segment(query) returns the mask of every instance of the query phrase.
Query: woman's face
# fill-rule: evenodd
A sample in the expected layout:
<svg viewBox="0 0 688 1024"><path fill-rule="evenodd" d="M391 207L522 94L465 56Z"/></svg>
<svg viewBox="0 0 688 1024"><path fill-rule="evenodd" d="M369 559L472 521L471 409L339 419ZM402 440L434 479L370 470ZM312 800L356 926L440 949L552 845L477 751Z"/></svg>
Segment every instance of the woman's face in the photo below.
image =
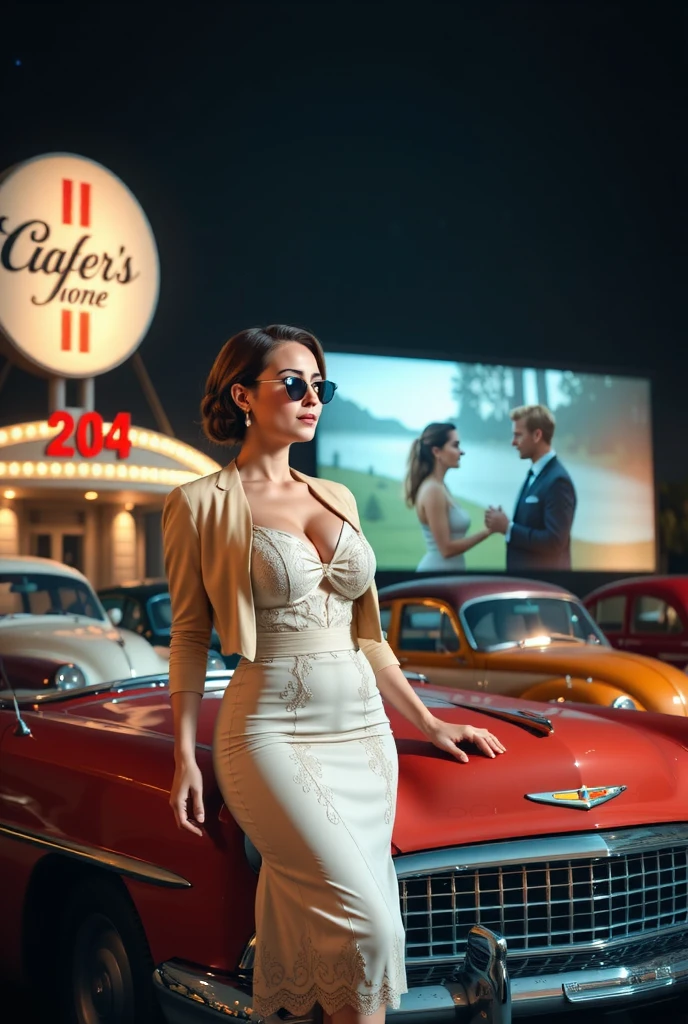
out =
<svg viewBox="0 0 688 1024"><path fill-rule="evenodd" d="M460 458L465 453L461 450L459 437L456 430L452 430L448 435L446 442L442 447L433 448L433 453L438 464L445 469L458 468L460 463Z"/></svg>
<svg viewBox="0 0 688 1024"><path fill-rule="evenodd" d="M301 377L309 383L322 379L315 357L309 349L298 342L283 342L274 349L270 360L258 377L259 383L246 393L253 427L248 430L256 429L267 438L287 444L312 440L322 408L321 403L311 386L301 400L290 400L285 387L279 380L290 376Z"/></svg>

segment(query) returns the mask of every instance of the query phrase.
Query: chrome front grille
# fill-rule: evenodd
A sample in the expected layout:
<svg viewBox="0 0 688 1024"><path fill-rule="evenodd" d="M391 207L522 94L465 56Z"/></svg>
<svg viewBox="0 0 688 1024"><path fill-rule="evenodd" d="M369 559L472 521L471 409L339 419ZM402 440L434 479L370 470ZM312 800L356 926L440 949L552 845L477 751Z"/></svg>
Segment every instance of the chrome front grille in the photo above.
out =
<svg viewBox="0 0 688 1024"><path fill-rule="evenodd" d="M688 943L688 828L678 841L677 826L667 826L663 841L651 850L651 838L661 833L637 830L610 835L611 844L605 855L563 859L561 845L554 859L454 867L415 875L402 873L399 882L401 907L406 933L407 966L412 975L426 977L443 963L448 967L463 961L468 931L476 922L501 933L507 940L510 970L513 976L625 963L639 950L677 948ZM632 836L642 837L634 851ZM519 846L537 848L531 840Z"/></svg>

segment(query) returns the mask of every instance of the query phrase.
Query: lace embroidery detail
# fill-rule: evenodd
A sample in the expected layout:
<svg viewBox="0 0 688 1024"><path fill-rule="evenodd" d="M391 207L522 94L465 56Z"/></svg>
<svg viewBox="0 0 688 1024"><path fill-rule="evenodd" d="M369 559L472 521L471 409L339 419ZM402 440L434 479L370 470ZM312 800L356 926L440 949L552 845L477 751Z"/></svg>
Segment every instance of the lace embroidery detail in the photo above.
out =
<svg viewBox="0 0 688 1024"><path fill-rule="evenodd" d="M385 797L386 805L384 817L385 823L390 823L392 819L393 807L393 791L395 779L393 766L385 751L383 738L379 736L370 736L361 740L367 755L369 767L373 773L383 778L385 782Z"/></svg>
<svg viewBox="0 0 688 1024"><path fill-rule="evenodd" d="M254 528L253 535L253 547L251 565L252 584L257 591L284 595L287 604L289 602L290 588L288 568L279 546L274 543L273 535L259 528Z"/></svg>
<svg viewBox="0 0 688 1024"><path fill-rule="evenodd" d="M321 613L324 594L331 589L343 598L353 602L366 591L374 578L375 560L372 549L364 537L356 532L348 523L344 523L338 544L330 563L322 563L316 553L299 538L290 533L259 526L253 528L254 542L251 561L251 572L254 594L254 604L257 609L280 608L297 604L317 590L326 581L328 585L327 591L320 593Z"/></svg>
<svg viewBox="0 0 688 1024"><path fill-rule="evenodd" d="M317 1001L329 1015L348 1005L361 1014L370 1015L386 1003L398 1009L402 991L406 991L403 953L399 954L401 942L396 937L392 952L392 968L397 982L404 987L396 987L387 971L378 987L366 977L366 962L358 943L352 937L346 940L332 966L327 964L308 936L304 936L290 973L271 956L263 942L260 947L260 955L256 959L254 997L254 1009L264 1017L283 1009L295 1014L307 1012ZM264 987L274 988L281 985L278 990L263 995L258 990ZM314 983L305 991L295 991L308 983L312 978Z"/></svg>
<svg viewBox="0 0 688 1024"><path fill-rule="evenodd" d="M289 712L294 712L305 707L313 695L313 691L306 685L305 681L312 668L312 658L307 655L298 655L293 658L294 663L291 672L293 679L280 694L281 698L288 701L285 709Z"/></svg>
<svg viewBox="0 0 688 1024"><path fill-rule="evenodd" d="M395 773L393 763L386 754L383 737L375 735L371 735L361 740L368 758L368 763L371 771L385 780L385 797L386 805L384 819L387 824L391 822L393 810L393 795L395 783ZM363 714L366 728L370 728L368 704L373 695L369 686L370 672L360 651L350 651L352 659L359 670L363 680L358 690L360 696L363 703Z"/></svg>
<svg viewBox="0 0 688 1024"><path fill-rule="evenodd" d="M260 957L256 957L255 974L256 982L262 975L263 983L270 987L274 987L283 983L285 978L285 969L281 963L271 954L266 944L263 942L260 946Z"/></svg>
<svg viewBox="0 0 688 1024"><path fill-rule="evenodd" d="M333 824L339 824L340 817L333 804L334 795L331 788L321 783L322 775L322 766L317 758L311 752L311 746L307 744L294 744L290 753L290 759L297 764L299 769L294 776L294 782L302 787L304 793L309 793L312 786L316 792L318 803L325 807L328 820Z"/></svg>
<svg viewBox="0 0 688 1024"><path fill-rule="evenodd" d="M368 726L368 718L367 703L371 697L369 690L369 673L367 660L364 661L365 656L361 654L360 649L351 649L348 653L361 677L362 681L358 689L358 693L364 705L364 711L365 725Z"/></svg>

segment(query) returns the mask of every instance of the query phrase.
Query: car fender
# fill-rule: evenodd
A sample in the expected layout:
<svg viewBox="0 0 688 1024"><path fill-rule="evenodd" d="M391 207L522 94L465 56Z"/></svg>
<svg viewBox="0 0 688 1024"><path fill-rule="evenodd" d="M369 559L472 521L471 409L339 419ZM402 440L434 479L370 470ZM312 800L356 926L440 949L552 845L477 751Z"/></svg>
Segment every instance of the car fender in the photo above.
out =
<svg viewBox="0 0 688 1024"><path fill-rule="evenodd" d="M559 702L568 701L599 705L611 707L617 698L629 697L634 701L637 710L647 710L635 695L620 687L594 679L590 680L566 676L542 681L524 691L520 696L524 699L546 702Z"/></svg>

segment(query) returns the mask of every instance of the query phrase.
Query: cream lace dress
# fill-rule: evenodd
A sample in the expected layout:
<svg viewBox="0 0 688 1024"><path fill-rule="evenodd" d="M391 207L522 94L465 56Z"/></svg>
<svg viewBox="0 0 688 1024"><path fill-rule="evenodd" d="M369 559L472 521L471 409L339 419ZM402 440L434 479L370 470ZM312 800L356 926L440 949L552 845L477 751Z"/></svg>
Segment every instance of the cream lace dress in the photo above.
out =
<svg viewBox="0 0 688 1024"><path fill-rule="evenodd" d="M256 898L255 1011L266 1016L282 1008L298 1015L318 1003L330 1014L348 1005L368 1015L385 1003L397 1008L406 989L403 933L396 877L390 851L398 772L396 749L372 670L356 644L352 628L353 600L367 589L375 572L374 556L366 540L345 521L331 562L324 565L309 545L289 533L254 526L251 571L258 635L256 661L241 660L225 693L217 723L214 748L216 774L227 806L263 857Z"/></svg>

